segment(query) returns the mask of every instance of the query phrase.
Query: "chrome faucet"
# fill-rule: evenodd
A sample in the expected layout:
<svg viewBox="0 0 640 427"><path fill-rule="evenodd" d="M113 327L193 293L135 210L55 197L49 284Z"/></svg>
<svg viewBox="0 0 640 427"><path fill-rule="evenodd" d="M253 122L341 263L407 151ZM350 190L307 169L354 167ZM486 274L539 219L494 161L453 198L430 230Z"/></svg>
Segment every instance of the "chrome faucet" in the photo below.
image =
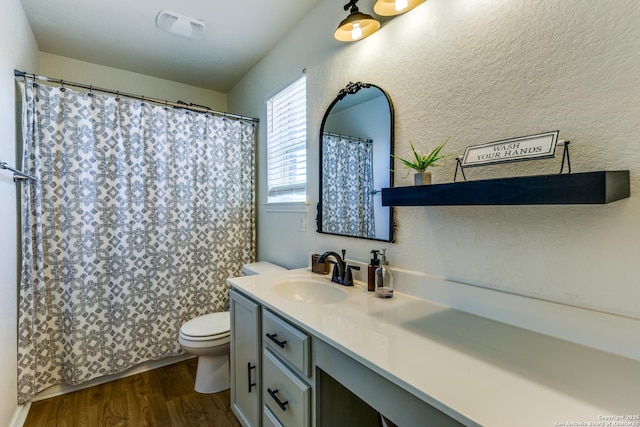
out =
<svg viewBox="0 0 640 427"><path fill-rule="evenodd" d="M323 263L329 257L333 257L336 262L329 261L335 265L333 271L331 281L346 286L354 286L353 280L352 269L360 270L360 267L354 266L347 266L345 260L346 250L342 249L342 258L338 253L331 251L326 251L318 258L317 263Z"/></svg>

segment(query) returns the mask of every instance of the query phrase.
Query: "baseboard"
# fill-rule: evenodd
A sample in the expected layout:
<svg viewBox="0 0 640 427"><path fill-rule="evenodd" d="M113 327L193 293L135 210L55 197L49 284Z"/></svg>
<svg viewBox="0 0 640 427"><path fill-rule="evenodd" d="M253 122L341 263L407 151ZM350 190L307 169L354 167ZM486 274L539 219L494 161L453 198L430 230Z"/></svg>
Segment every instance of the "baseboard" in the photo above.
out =
<svg viewBox="0 0 640 427"><path fill-rule="evenodd" d="M23 427L25 421L27 417L31 405L31 401L26 403L18 406L8 426L9 427Z"/></svg>
<svg viewBox="0 0 640 427"><path fill-rule="evenodd" d="M195 357L197 357L189 354L179 355L180 356L169 357L158 360L146 362L135 366L119 374L105 376L88 381L78 385L71 385L61 384L55 385L44 390L34 397L30 402L35 402L70 393L91 387L120 379L176 363ZM21 426L22 424L17 425Z"/></svg>

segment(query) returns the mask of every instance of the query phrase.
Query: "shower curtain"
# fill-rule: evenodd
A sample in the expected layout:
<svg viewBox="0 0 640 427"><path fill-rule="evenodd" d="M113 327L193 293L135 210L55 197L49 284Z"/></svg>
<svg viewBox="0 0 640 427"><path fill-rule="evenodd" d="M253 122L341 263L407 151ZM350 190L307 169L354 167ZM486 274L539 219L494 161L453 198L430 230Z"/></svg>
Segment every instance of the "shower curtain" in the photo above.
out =
<svg viewBox="0 0 640 427"><path fill-rule="evenodd" d="M251 122L151 104L147 102L42 85L29 81L21 81L24 170L38 179L23 185L22 268L19 298L18 351L18 400L23 404L44 388L58 383L77 384L105 375L121 372L136 364L182 353L177 339L180 325L195 316L227 309L227 277L240 275L240 266L255 259L254 170L255 128Z"/></svg>
<svg viewBox="0 0 640 427"><path fill-rule="evenodd" d="M373 201L372 150L372 142L338 134L324 133L322 148L322 193L322 224L324 232L345 235L371 238L375 238L375 227Z"/></svg>

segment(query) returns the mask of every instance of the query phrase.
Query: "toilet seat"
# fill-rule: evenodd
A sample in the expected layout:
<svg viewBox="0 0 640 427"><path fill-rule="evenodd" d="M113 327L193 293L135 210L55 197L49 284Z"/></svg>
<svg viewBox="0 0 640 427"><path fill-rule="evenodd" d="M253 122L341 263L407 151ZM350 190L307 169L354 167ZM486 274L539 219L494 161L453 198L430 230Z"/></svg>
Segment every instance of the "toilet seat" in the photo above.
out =
<svg viewBox="0 0 640 427"><path fill-rule="evenodd" d="M230 311L212 313L194 318L184 323L180 329L179 336L186 340L195 342L223 340L230 337Z"/></svg>
<svg viewBox="0 0 640 427"><path fill-rule="evenodd" d="M183 351L187 353L199 357L194 390L201 393L215 393L229 388L230 380L230 311L207 314L194 318L183 324L180 329L178 341Z"/></svg>

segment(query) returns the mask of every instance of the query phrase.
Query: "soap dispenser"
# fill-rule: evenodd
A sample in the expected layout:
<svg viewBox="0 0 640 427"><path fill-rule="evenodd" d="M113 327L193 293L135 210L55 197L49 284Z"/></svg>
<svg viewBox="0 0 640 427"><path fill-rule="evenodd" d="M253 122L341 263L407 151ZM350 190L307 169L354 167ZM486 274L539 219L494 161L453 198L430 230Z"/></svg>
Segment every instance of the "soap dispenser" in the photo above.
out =
<svg viewBox="0 0 640 427"><path fill-rule="evenodd" d="M376 269L375 276L375 296L381 298L392 298L394 289L393 278L392 272L389 266L386 256L386 249L382 248L381 265Z"/></svg>
<svg viewBox="0 0 640 427"><path fill-rule="evenodd" d="M372 258L368 267L368 280L367 278L368 291L375 292L375 270L379 267L380 263L378 256L379 250L371 250Z"/></svg>

